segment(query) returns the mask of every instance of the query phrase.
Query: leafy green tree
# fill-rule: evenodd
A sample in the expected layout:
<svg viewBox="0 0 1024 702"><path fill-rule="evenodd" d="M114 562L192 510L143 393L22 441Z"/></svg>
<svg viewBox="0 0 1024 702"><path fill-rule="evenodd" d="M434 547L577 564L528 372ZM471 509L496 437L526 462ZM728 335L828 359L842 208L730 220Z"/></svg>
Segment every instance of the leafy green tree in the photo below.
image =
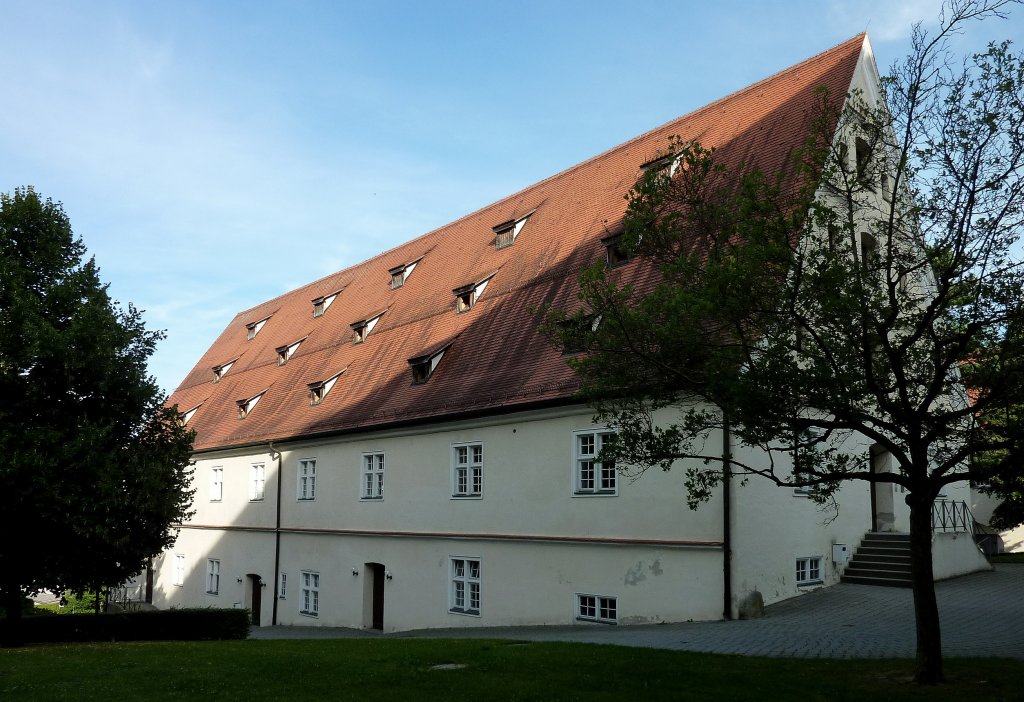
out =
<svg viewBox="0 0 1024 702"><path fill-rule="evenodd" d="M130 306L124 311L110 299L93 260L84 260L85 248L59 204L42 198L30 187L0 196L0 456L0 485L0 586L7 609L8 633L16 632L20 598L39 589L80 591L118 584L142 569L146 560L174 542L173 525L186 518L191 496L188 485L192 433L179 424L175 409L169 408L145 365L162 333L146 331L140 313Z"/></svg>
<svg viewBox="0 0 1024 702"><path fill-rule="evenodd" d="M647 173L630 193L620 245L626 254L645 259L661 274L652 281L635 277L633 268L597 265L581 275L580 312L550 316L552 334L563 348L586 348L572 360L597 421L617 428L617 441L606 445L602 457L636 472L683 463L692 506L698 504L731 475L766 477L780 486L811 487L823 502L845 481L883 482L905 487L910 516L919 682L942 681L941 639L932 568L931 507L945 486L980 476L973 457L998 452L1007 466L1021 461L1019 436L975 419L1015 410L1024 400L1024 270L1017 245L1024 212L1024 63L1004 42L963 60L951 56L948 39L971 20L1005 14L1003 0L955 1L947 6L934 36L915 26L912 53L892 69L878 105L862 95L821 96L821 109L808 126L809 139L780 173L764 173L726 153L675 140L665 152L679 166ZM711 431L724 431L770 460L746 464L717 452L705 440ZM867 446L890 455L890 472L875 471L862 452L849 449ZM985 388L971 407L964 387Z"/></svg>

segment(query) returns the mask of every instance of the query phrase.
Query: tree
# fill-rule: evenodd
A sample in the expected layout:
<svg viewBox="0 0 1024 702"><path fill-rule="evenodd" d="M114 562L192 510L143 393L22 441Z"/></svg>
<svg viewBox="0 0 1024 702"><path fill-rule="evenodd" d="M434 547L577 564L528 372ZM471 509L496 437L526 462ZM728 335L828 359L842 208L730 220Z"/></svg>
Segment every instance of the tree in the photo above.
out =
<svg viewBox="0 0 1024 702"><path fill-rule="evenodd" d="M1024 269L1017 246L1024 210L1024 62L1003 42L964 60L953 59L948 40L972 20L1004 15L1011 0L954 0L944 10L934 36L915 26L911 55L893 67L877 104L864 95L836 96L822 92L819 111L807 124L808 140L781 172L762 173L755 162L737 163L697 144L674 140L665 153L678 167L647 172L630 193L620 245L627 254L648 260L660 274L654 282L633 282L601 263L580 277L581 311L571 314L550 313L548 329L564 350L583 346L587 352L573 357L584 397L596 411L595 421L616 427L616 440L606 445L601 458L636 471L683 462L692 507L731 475L762 476L781 486L812 487L823 502L845 481L888 482L904 487L910 515L919 682L936 683L943 679L940 634L931 556L931 508L944 486L981 477L977 455L1000 455L1002 465L1020 465L1021 435L976 418L1016 411L1024 400ZM710 431L725 431L770 459L755 466L715 452L704 442ZM877 472L850 444L868 445L891 456L892 472ZM970 406L964 387L985 388ZM664 422L666 408L678 419Z"/></svg>
<svg viewBox="0 0 1024 702"><path fill-rule="evenodd" d="M193 434L180 424L175 409L169 408L145 365L162 333L146 331L140 313L130 305L126 311L111 301L94 261L84 259L85 247L74 235L60 204L41 198L31 187L0 195L0 453L5 459L0 464L0 582L8 619L8 633L17 632L21 597L44 588L59 592L119 584L142 569L146 560L174 542L172 525L186 519L190 500L188 468Z"/></svg>

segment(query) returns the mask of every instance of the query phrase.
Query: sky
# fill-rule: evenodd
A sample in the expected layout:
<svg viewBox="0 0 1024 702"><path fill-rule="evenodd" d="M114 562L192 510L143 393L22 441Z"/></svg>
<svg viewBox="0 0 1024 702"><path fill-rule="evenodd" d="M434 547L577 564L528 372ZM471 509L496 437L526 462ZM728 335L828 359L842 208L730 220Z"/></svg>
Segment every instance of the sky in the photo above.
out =
<svg viewBox="0 0 1024 702"><path fill-rule="evenodd" d="M408 241L867 30L882 74L908 50L912 23L935 24L940 0L581 1L237 2L228 0L157 2L0 0L0 193L27 185L61 203L117 301L142 309L148 328L167 332L149 366L162 389L172 392L238 312ZM960 52L981 49L987 40L1009 38L1024 46L1024 7L1009 20L975 24L953 42Z"/></svg>

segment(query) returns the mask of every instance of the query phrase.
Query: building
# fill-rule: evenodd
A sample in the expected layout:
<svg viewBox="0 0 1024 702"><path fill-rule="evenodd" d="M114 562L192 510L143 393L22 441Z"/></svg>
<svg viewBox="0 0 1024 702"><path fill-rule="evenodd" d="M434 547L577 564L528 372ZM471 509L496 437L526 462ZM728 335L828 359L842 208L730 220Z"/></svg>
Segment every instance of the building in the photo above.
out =
<svg viewBox="0 0 1024 702"><path fill-rule="evenodd" d="M824 516L805 493L753 481L719 494L696 512L686 507L683 470L647 474L633 482L594 459L610 429L592 424L590 411L573 398L576 380L559 352L538 332L540 306L571 306L579 271L603 258L640 278L646 272L642 261L617 261L614 240L627 203L623 198L645 167L660 160L673 134L716 147L725 158L757 162L766 172L777 170L806 136L805 123L824 86L835 102L854 90L877 95L877 72L867 38L862 35L399 247L238 314L169 399L196 432L194 517L182 527L176 545L156 560L153 600L157 606L250 607L256 624L351 626L391 630L437 627L597 622L622 624L731 617L755 591L768 603L839 581L847 555L869 529L907 531L908 517L891 486L848 485L839 492L840 514ZM978 564L935 552L937 576L963 572ZM849 449L868 455L867 444Z"/></svg>

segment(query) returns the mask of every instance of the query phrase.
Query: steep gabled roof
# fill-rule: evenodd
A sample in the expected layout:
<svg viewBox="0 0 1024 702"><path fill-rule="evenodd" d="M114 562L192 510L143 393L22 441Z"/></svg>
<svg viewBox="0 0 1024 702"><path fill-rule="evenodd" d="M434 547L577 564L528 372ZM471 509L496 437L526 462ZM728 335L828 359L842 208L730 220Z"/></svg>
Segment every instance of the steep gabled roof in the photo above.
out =
<svg viewBox="0 0 1024 702"><path fill-rule="evenodd" d="M377 427L481 411L499 411L569 400L578 384L562 356L539 334L537 308L547 304L568 307L575 302L577 273L605 255L602 240L619 227L626 207L625 195L641 173L641 166L663 154L672 135L713 147L726 162L748 162L767 172L777 171L807 136L807 120L818 99L816 89L824 86L838 103L848 92L866 38L862 35L392 250L238 314L168 400L182 408L198 407L188 426L197 430L195 449L202 450ZM409 361L446 346L443 362L425 383L413 383ZM470 311L456 314L453 290L494 273ZM511 246L495 247L495 227L530 215ZM344 372L319 404L310 403L309 386ZM371 318L386 310L362 343L353 344L353 323ZM415 272L401 286L392 290L390 270L416 260ZM653 274L641 260L626 264L625 273L639 279ZM242 420L236 403L263 392L258 405ZM287 363L279 366L277 348L304 339ZM338 293L323 315L314 318L312 300ZM234 358L230 371L215 383L212 369ZM248 339L247 324L267 320L255 338Z"/></svg>

